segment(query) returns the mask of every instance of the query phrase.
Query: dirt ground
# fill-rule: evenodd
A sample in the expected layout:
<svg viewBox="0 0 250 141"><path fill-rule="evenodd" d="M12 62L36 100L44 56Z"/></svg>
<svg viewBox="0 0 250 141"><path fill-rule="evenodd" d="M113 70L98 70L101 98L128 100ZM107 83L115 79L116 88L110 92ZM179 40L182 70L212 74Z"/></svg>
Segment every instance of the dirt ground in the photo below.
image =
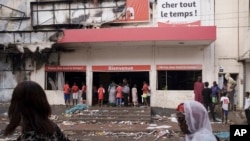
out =
<svg viewBox="0 0 250 141"><path fill-rule="evenodd" d="M73 141L164 141L180 141L180 140L184 141L183 136L180 131L177 123L173 121L173 118L164 116L154 115L152 116L154 120L150 123L142 122L132 122L128 121L103 123L97 122L87 122L79 120L74 122L68 121L64 114L65 110L65 106L52 106L53 115L52 120L57 123L64 133ZM20 133L19 131L15 132L11 137L5 137L1 134L8 122L7 116L8 104L0 104L0 119L1 117L0 126L0 130L1 132L0 137L0 141L4 140L7 141L15 140ZM211 122L214 133L229 132L229 125L225 125L218 122ZM227 140L229 138L222 138L221 141ZM233 120L231 123L233 124Z"/></svg>

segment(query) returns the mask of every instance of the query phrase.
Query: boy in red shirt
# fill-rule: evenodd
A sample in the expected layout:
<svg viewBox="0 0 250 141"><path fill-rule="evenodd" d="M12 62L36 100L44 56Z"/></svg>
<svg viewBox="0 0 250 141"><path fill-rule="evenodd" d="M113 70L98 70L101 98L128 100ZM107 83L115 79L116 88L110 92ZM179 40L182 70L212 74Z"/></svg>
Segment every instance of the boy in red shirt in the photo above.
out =
<svg viewBox="0 0 250 141"><path fill-rule="evenodd" d="M105 92L105 89L104 89L102 84L100 84L100 87L98 89L98 103L99 107L102 107L103 103L104 96Z"/></svg>
<svg viewBox="0 0 250 141"><path fill-rule="evenodd" d="M70 106L70 88L68 82L66 81L63 87L64 94L64 98L66 107Z"/></svg>
<svg viewBox="0 0 250 141"><path fill-rule="evenodd" d="M117 106L121 107L122 97L122 87L120 82L116 89L116 106Z"/></svg>

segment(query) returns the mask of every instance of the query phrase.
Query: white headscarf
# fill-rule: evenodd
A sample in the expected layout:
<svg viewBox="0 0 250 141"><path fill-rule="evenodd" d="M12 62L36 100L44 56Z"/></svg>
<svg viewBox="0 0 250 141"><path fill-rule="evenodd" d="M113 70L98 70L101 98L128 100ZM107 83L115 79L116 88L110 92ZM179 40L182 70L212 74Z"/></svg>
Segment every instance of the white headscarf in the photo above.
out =
<svg viewBox="0 0 250 141"><path fill-rule="evenodd" d="M195 101L188 100L184 102L184 107L185 119L188 126L188 130L192 133L190 134L186 134L186 141L217 141L213 133L212 132L211 124L208 115L208 113L204 106L199 102Z"/></svg>

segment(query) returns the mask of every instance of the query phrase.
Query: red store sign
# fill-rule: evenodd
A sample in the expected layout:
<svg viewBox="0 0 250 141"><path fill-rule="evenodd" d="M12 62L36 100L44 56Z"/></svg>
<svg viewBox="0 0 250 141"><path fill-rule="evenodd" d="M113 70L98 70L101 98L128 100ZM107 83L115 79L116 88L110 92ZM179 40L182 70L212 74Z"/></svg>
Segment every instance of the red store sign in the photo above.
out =
<svg viewBox="0 0 250 141"><path fill-rule="evenodd" d="M151 69L150 65L109 65L105 66L92 66L92 70L95 71L112 71L117 72L124 71L122 72L133 71L149 71Z"/></svg>
<svg viewBox="0 0 250 141"><path fill-rule="evenodd" d="M48 72L79 72L86 71L86 66L45 66L45 71Z"/></svg>
<svg viewBox="0 0 250 141"><path fill-rule="evenodd" d="M156 66L157 70L202 70L202 65L198 64L193 64L195 65L189 64L186 64L182 65L158 65Z"/></svg>

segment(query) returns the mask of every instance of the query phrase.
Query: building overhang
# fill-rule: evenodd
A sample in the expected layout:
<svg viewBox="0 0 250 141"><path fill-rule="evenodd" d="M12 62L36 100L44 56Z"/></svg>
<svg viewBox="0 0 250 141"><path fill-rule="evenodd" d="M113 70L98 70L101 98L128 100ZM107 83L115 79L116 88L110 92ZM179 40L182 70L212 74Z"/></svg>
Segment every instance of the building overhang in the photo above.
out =
<svg viewBox="0 0 250 141"><path fill-rule="evenodd" d="M199 27L154 27L132 28L111 28L89 29L68 29L63 31L64 35L57 43L66 45L75 44L74 45L84 46L84 44L88 44L88 46L97 46L114 45L118 46L127 45L125 46L132 45L134 46L139 44L144 45L153 45L157 46L164 45L200 45L205 46L210 44L216 40L216 26L201 26Z"/></svg>
<svg viewBox="0 0 250 141"><path fill-rule="evenodd" d="M250 62L250 50L247 50L247 51L243 53L244 54L239 57L239 61L241 61Z"/></svg>

